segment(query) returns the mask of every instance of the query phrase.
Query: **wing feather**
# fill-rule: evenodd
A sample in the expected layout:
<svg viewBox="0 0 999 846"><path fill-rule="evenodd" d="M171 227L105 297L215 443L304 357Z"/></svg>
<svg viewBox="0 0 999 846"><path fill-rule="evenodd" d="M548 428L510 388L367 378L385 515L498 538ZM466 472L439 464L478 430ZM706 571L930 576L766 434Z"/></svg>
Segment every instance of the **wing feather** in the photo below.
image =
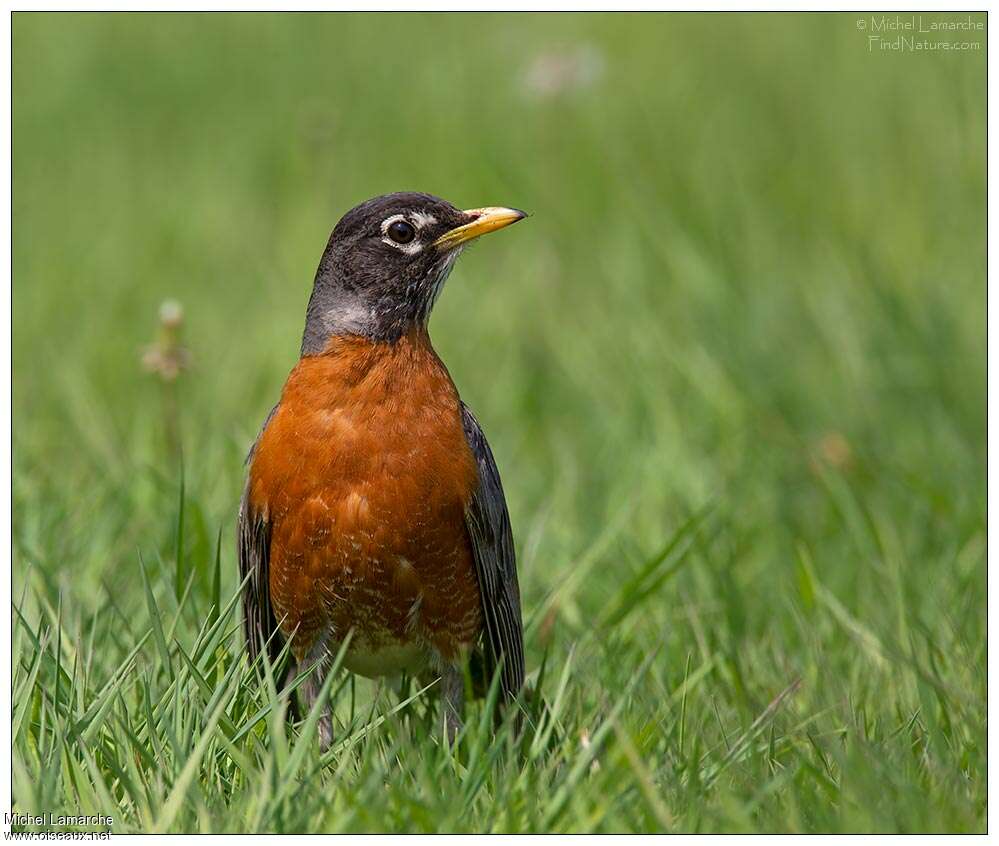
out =
<svg viewBox="0 0 999 846"><path fill-rule="evenodd" d="M479 484L466 511L466 518L480 590L486 637L487 671L490 679L501 661L501 686L504 699L508 701L517 695L524 682L525 666L520 595L511 525L499 473L487 441L473 413L462 403L463 424L466 437L477 463Z"/></svg>
<svg viewBox="0 0 999 846"><path fill-rule="evenodd" d="M237 523L237 547L241 582L246 581L242 597L244 633L247 653L252 663L262 650L266 648L271 661L276 661L284 643L272 610L269 593L270 524L265 516L256 512L249 501L249 481L247 481L241 499ZM276 406L267 417L262 428L247 457L246 464L250 464L260 438L274 414Z"/></svg>

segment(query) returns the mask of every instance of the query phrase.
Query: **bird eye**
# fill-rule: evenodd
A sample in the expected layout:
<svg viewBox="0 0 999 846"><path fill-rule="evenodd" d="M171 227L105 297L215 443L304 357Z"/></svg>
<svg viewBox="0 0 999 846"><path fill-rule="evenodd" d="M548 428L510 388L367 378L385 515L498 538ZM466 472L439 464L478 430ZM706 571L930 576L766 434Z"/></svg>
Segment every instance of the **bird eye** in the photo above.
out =
<svg viewBox="0 0 999 846"><path fill-rule="evenodd" d="M400 244L405 244L409 243L415 238L416 232L414 227L406 221L398 220L389 225L387 233L393 242Z"/></svg>

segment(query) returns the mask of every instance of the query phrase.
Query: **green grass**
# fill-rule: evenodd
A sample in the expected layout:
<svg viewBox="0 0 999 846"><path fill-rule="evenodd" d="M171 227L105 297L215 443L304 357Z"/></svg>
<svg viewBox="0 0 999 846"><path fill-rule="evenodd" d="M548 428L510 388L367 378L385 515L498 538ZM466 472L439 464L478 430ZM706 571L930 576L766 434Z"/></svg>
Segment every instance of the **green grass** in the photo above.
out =
<svg viewBox="0 0 999 846"><path fill-rule="evenodd" d="M871 54L853 16L43 16L14 16L14 321L13 802L15 811L112 814L115 831L984 831L986 806L985 427L985 53ZM531 210L532 219L486 240L458 263L430 326L438 350L490 438L505 482L519 554L529 667L551 710L517 744L507 729L494 740L478 704L453 755L440 740L431 693L337 680L338 745L322 757L311 723L285 729L275 691L257 685L241 654L233 534L245 452L295 360L311 278L332 223L360 199L401 188L431 191L464 206L507 204ZM139 365L166 298L182 302L191 366L176 383L184 453L183 521L180 468L165 447L163 387ZM579 86L532 92L529 68L552 53L584 66Z"/></svg>

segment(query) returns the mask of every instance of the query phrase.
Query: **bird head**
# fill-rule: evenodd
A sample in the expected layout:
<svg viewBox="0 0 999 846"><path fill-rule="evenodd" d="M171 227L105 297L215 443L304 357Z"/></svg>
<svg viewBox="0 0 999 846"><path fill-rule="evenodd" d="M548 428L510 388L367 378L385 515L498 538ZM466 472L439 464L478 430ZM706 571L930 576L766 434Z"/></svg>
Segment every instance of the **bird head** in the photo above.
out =
<svg viewBox="0 0 999 846"><path fill-rule="evenodd" d="M318 268L308 308L301 354L320 354L332 336L358 335L379 341L393 341L415 327L425 326L438 295L458 256L471 240L525 218L525 212L496 206L462 211L446 201L427 194L406 192L384 195L360 204L345 214L333 230Z"/></svg>

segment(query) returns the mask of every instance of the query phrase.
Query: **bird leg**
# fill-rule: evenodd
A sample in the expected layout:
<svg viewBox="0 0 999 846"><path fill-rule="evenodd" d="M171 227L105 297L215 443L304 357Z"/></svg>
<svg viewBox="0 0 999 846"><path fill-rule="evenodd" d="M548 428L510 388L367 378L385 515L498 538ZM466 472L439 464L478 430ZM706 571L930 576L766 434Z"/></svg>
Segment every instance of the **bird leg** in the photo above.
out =
<svg viewBox="0 0 999 846"><path fill-rule="evenodd" d="M326 644L326 639L322 638L299 663L297 672L300 674L311 670L309 677L304 681L300 688L304 702L303 716L307 718L320 694L329 670L327 666L330 657ZM321 751L325 752L331 747L333 736L332 717L329 701L323 703L317 726Z"/></svg>
<svg viewBox="0 0 999 846"><path fill-rule="evenodd" d="M449 744L453 746L463 725L463 717L465 694L465 679L461 666L449 664L445 667L441 677L443 723Z"/></svg>

